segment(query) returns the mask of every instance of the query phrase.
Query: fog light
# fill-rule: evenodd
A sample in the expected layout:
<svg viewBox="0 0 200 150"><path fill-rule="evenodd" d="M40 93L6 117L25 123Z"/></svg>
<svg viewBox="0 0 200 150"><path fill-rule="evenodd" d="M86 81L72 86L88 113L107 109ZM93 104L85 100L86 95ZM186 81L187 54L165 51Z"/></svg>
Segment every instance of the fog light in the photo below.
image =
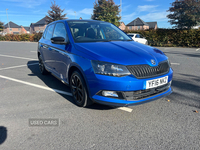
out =
<svg viewBox="0 0 200 150"><path fill-rule="evenodd" d="M103 96L110 97L118 97L118 96L117 92L113 91L103 91L102 94Z"/></svg>

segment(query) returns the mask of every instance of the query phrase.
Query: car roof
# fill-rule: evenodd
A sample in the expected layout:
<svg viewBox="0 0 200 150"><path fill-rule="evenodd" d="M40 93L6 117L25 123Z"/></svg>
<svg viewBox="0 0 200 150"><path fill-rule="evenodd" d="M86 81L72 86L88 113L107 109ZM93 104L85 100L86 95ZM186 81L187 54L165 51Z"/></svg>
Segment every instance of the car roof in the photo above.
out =
<svg viewBox="0 0 200 150"><path fill-rule="evenodd" d="M127 33L127 35L134 35L139 33Z"/></svg>
<svg viewBox="0 0 200 150"><path fill-rule="evenodd" d="M67 19L63 20L60 20L54 21L48 24L48 25L58 22L68 22L73 21L86 22L86 21L89 22L103 22L105 21L96 20L92 20L88 19L86 20L80 19L82 20L78 19ZM107 22L106 22L104 23L109 23Z"/></svg>

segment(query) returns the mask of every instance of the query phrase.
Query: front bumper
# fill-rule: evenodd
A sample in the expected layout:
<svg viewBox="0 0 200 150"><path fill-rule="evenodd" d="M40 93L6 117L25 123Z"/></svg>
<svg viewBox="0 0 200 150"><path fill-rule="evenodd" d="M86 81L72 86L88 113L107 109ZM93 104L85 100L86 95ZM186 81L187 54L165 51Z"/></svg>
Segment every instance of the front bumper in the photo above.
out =
<svg viewBox="0 0 200 150"><path fill-rule="evenodd" d="M146 80L150 80L158 78L161 78L165 76L168 76L168 83L172 81L173 74L173 70L171 68L170 70L167 74L160 76L152 78L144 79L138 79L133 76L128 76L119 78L115 77L96 75L96 79L92 80L96 82L88 82L93 84L89 84L90 87L91 97L93 101L98 103L108 105L121 107L125 106L129 106L136 105L148 102L159 99L166 96L171 94L172 92L171 85L165 85L168 87L163 90L160 90L160 92L154 93L152 92L155 92L151 90L146 92L146 88L144 83L146 83ZM106 97L99 94L99 91L114 91L123 93L123 97L116 98L110 97ZM142 91L141 93L137 94L137 98L134 97L132 93L133 93L141 90ZM164 87L162 86L160 87L156 87L161 89Z"/></svg>
<svg viewBox="0 0 200 150"><path fill-rule="evenodd" d="M136 101L118 100L120 99L109 98L97 95L94 96L93 98L95 99L92 99L96 102L101 104L113 106L120 107L132 106L141 104L149 102L162 98L171 94L172 93L172 89L171 86L168 90L162 93L155 96L149 97L148 98Z"/></svg>

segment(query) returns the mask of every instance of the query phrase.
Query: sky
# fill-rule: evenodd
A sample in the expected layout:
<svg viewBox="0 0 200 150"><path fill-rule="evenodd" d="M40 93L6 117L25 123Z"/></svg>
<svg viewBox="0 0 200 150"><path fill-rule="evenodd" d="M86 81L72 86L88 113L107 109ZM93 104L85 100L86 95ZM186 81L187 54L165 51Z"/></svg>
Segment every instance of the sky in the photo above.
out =
<svg viewBox="0 0 200 150"><path fill-rule="evenodd" d="M50 10L51 2L54 0L0 0L0 21L5 23L9 22L7 20L6 9L8 9L7 12L8 16L8 20L13 22L19 25L26 26L30 26L31 23L35 23L47 15L48 10ZM143 21L148 22L158 21L158 28L173 28L168 22L168 18L166 17L169 12L167 11L171 5L175 0L122 0L122 20L126 25L138 17L140 17ZM77 19L81 17L84 19L91 19L91 15L93 11L95 0L56 0L56 4L60 6L61 9L65 9L63 13L67 13L66 17L70 19ZM120 0L114 0L116 5L120 5Z"/></svg>

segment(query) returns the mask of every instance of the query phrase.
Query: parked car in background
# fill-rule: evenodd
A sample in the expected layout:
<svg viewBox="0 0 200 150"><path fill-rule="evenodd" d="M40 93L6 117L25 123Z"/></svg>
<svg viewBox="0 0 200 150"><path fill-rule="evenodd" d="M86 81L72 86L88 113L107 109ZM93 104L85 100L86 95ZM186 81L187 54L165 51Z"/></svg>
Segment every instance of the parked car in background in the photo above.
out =
<svg viewBox="0 0 200 150"><path fill-rule="evenodd" d="M124 106L135 105L161 98L172 93L171 84L173 75L173 71L170 66L167 56L161 51L155 48L138 43L132 40L121 30L112 24L106 22L91 20L72 20L68 19L53 22L47 25L42 37L38 43L38 49L37 53L39 61L39 68L41 73L45 74L49 72L64 83L69 85L75 102L78 106L85 107L93 103L93 102L115 106Z"/></svg>
<svg viewBox="0 0 200 150"><path fill-rule="evenodd" d="M135 41L143 44L148 45L148 41L141 35L136 33L128 33L127 35Z"/></svg>

